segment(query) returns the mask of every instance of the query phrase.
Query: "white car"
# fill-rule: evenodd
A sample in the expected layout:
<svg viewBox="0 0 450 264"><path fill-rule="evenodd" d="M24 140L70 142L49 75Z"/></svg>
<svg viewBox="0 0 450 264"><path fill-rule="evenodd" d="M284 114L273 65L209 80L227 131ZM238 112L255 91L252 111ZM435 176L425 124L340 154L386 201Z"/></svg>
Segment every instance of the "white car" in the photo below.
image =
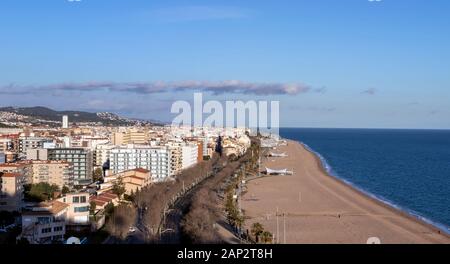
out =
<svg viewBox="0 0 450 264"><path fill-rule="evenodd" d="M136 232L136 228L132 226L133 227L130 227L128 232L131 233L132 233Z"/></svg>

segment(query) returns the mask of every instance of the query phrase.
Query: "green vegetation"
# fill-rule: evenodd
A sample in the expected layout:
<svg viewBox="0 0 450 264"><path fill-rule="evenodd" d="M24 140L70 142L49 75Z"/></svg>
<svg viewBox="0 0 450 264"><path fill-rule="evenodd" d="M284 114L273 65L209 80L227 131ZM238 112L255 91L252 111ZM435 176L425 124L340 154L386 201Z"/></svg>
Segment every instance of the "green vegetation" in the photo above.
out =
<svg viewBox="0 0 450 264"><path fill-rule="evenodd" d="M29 201L41 202L44 201L49 200L53 198L54 193L59 191L59 187L56 185L51 185L47 183L40 183L36 184L26 185L24 186L25 192L25 199Z"/></svg>
<svg viewBox="0 0 450 264"><path fill-rule="evenodd" d="M62 189L62 194L66 194L70 192L70 188L64 185Z"/></svg>
<svg viewBox="0 0 450 264"><path fill-rule="evenodd" d="M253 224L251 228L251 233L255 239L257 243L259 242L259 238L264 231L264 227L258 222L257 222Z"/></svg>
<svg viewBox="0 0 450 264"><path fill-rule="evenodd" d="M102 180L103 176L103 172L102 168L96 168L93 172L93 181L96 182Z"/></svg>
<svg viewBox="0 0 450 264"><path fill-rule="evenodd" d="M114 207L113 203L109 202L105 207L104 212L105 210L105 215L108 219L114 212Z"/></svg>
<svg viewBox="0 0 450 264"><path fill-rule="evenodd" d="M113 186L112 191L114 194L118 195L119 199L122 197L122 196L126 191L123 181L122 177L118 177L118 179L114 182Z"/></svg>
<svg viewBox="0 0 450 264"><path fill-rule="evenodd" d="M90 211L90 215L95 215L96 207L96 203L93 201L90 202L90 208L89 206Z"/></svg>
<svg viewBox="0 0 450 264"><path fill-rule="evenodd" d="M136 195L132 189L130 195L126 194L124 194L124 200L131 202L134 202Z"/></svg>

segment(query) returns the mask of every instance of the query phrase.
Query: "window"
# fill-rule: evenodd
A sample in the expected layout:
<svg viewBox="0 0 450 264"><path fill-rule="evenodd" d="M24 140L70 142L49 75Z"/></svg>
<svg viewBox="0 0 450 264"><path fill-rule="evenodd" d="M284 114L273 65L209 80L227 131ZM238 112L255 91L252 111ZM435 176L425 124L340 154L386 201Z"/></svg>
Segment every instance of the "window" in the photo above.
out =
<svg viewBox="0 0 450 264"><path fill-rule="evenodd" d="M41 231L41 233L49 233L53 230L50 228L43 228Z"/></svg>
<svg viewBox="0 0 450 264"><path fill-rule="evenodd" d="M38 222L38 223L42 224L46 224L50 223L50 218L48 217L39 217L37 218Z"/></svg>
<svg viewBox="0 0 450 264"><path fill-rule="evenodd" d="M79 203L79 197L78 196L74 196L73 199L73 203Z"/></svg>
<svg viewBox="0 0 450 264"><path fill-rule="evenodd" d="M54 227L54 232L62 231L63 229L63 227L61 226L56 226L58 227Z"/></svg>
<svg viewBox="0 0 450 264"><path fill-rule="evenodd" d="M89 206L85 206L83 207L76 207L74 208L74 212L85 212L89 211Z"/></svg>
<svg viewBox="0 0 450 264"><path fill-rule="evenodd" d="M81 204L82 203L86 203L86 196L81 196L80 199Z"/></svg>

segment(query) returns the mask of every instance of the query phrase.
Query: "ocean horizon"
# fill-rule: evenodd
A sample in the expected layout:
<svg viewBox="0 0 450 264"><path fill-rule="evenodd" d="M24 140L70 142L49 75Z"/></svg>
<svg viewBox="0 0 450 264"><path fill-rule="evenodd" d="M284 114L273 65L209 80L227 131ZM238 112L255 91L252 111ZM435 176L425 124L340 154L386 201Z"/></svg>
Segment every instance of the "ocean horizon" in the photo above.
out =
<svg viewBox="0 0 450 264"><path fill-rule="evenodd" d="M324 169L332 176L339 179L372 197L437 227L450 234L450 180L450 130L444 129L382 129L360 128L280 128L281 137L297 141L304 145L321 159Z"/></svg>

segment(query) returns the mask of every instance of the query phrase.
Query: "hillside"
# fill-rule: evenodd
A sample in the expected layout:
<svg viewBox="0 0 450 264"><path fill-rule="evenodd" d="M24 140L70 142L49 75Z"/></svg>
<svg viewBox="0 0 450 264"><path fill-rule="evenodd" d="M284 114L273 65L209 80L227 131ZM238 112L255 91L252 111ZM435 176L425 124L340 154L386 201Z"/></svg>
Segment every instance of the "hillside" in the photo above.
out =
<svg viewBox="0 0 450 264"><path fill-rule="evenodd" d="M129 118L123 118L115 114L106 112L98 113L94 113L82 111L58 111L45 107L38 106L34 107L0 107L0 113L7 113L3 118L10 122L18 120L31 122L34 123L42 121L55 122L61 122L63 114L69 116L69 122L74 122L78 123L83 122L101 123L107 125L130 125L138 123L151 123L146 121L127 119Z"/></svg>

